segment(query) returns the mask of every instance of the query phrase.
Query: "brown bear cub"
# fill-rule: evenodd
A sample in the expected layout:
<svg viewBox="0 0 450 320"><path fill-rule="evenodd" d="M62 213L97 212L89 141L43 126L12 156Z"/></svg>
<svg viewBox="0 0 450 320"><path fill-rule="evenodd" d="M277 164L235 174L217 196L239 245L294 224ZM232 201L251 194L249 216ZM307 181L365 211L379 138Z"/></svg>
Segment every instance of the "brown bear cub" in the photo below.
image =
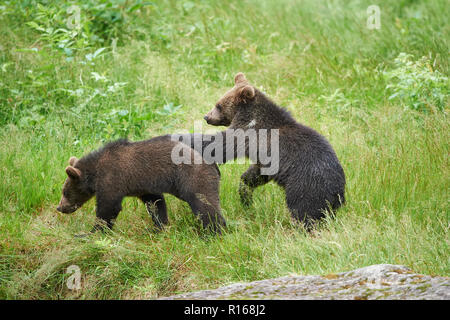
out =
<svg viewBox="0 0 450 320"><path fill-rule="evenodd" d="M316 221L324 216L324 211L338 209L345 201L345 177L343 169L332 147L324 137L314 130L297 122L286 110L278 106L262 93L250 84L242 73L238 73L235 77L235 86L231 89L217 102L215 107L204 117L208 124L219 126L228 126L228 130L219 133L208 137L208 141L221 141L224 145L216 150L225 150L229 149L225 138L217 139L218 135L227 135L237 129L242 131L250 136L250 131L257 132L258 140L263 131L278 130L278 148L279 157L278 170L275 174L265 175L261 173L265 165L257 161L241 176L240 195L242 203L246 205L250 205L253 189L273 180L285 189L287 205L293 217L305 223L308 228ZM249 157L249 144L253 142L247 139L245 147L246 156ZM203 141L199 144L203 149L213 142L205 143L203 135ZM206 159L210 156L196 148ZM230 158L236 158L236 154L232 154Z"/></svg>
<svg viewBox="0 0 450 320"><path fill-rule="evenodd" d="M209 165L200 160L189 164L175 164L171 158L172 150L179 142L171 141L169 136L161 136L146 141L132 142L125 140L119 140L108 144L102 148L89 154L78 160L74 157L70 158L66 172L68 176L63 186L62 197L58 206L57 210L63 213L71 213L75 211L95 195L97 204L96 213L97 221L91 232L112 228L115 220L121 210L121 204L124 197L129 196L137 197L145 203L148 211L158 229L168 223L167 209L163 193L169 193L188 203L193 211L200 219L204 227L218 233L226 224L220 212L219 189L220 174L216 164ZM201 157L199 153L184 145L185 153L193 157Z"/></svg>

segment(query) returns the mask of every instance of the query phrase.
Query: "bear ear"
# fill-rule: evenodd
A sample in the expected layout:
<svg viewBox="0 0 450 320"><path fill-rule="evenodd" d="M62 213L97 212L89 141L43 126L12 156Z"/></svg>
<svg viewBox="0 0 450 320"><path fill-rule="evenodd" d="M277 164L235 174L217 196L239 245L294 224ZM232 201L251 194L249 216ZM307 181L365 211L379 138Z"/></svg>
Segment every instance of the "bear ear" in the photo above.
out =
<svg viewBox="0 0 450 320"><path fill-rule="evenodd" d="M69 161L69 165L72 166L76 165L75 164L78 160L77 158L72 156L73 157L70 157Z"/></svg>
<svg viewBox="0 0 450 320"><path fill-rule="evenodd" d="M235 80L235 84L237 84L243 82L248 82L243 73L239 72L240 73L237 73L234 79Z"/></svg>
<svg viewBox="0 0 450 320"><path fill-rule="evenodd" d="M246 100L250 100L254 98L255 96L255 90L252 85L247 85L240 89L239 94L242 99Z"/></svg>
<svg viewBox="0 0 450 320"><path fill-rule="evenodd" d="M66 166L66 172L69 177L75 179L79 179L81 176L81 171L78 169L72 166L68 166L67 168Z"/></svg>

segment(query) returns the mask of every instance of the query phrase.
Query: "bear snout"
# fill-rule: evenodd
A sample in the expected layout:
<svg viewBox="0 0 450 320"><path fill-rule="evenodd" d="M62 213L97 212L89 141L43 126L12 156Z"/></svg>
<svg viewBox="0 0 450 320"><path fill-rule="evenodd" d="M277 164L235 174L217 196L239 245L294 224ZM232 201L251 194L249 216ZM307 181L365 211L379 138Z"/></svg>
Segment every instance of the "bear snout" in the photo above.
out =
<svg viewBox="0 0 450 320"><path fill-rule="evenodd" d="M214 125L214 121L215 122L213 118L208 114L204 116L204 120L208 123L206 124Z"/></svg>
<svg viewBox="0 0 450 320"><path fill-rule="evenodd" d="M73 211L66 210L68 209L59 205L56 209L57 211L63 213L68 214L66 213L70 213Z"/></svg>
<svg viewBox="0 0 450 320"><path fill-rule="evenodd" d="M221 125L221 121L222 122L220 119L216 118L209 113L208 114L204 116L204 120L208 123L206 124L213 125Z"/></svg>
<svg viewBox="0 0 450 320"><path fill-rule="evenodd" d="M69 214L75 212L78 208L78 206L76 205L70 206L66 206L59 204L56 209L57 211L65 214Z"/></svg>

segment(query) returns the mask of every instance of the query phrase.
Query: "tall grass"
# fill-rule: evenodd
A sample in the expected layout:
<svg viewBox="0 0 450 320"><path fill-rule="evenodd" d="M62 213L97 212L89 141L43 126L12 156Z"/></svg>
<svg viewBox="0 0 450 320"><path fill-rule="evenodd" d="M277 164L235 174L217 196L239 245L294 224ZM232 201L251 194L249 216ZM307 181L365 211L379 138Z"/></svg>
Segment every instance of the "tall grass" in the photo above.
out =
<svg viewBox="0 0 450 320"><path fill-rule="evenodd" d="M448 6L446 1L379 1L381 12L381 30L367 30L366 25L368 1L240 1L220 2L211 0L198 2L160 1L131 12L126 10L128 3L107 9L122 12L126 23L120 24L108 19L111 32L101 33L98 26L91 27L99 39L73 46L71 55L57 46L58 42L23 22L38 21L34 7L24 2L6 2L0 10L0 181L0 297L10 299L103 298L150 298L182 292L215 287L238 281L248 281L291 274L327 274L378 263L405 264L417 272L435 275L450 275L449 252L449 163L448 82L437 89L446 102L443 111L433 107L434 100L426 101L432 106L427 113L410 108L409 99L390 99L389 85L399 85L382 74L396 68L395 59L402 52L410 54L415 62L425 55L430 78L437 71L448 77ZM238 195L239 177L247 166L233 163L221 166L221 206L230 228L219 238L206 235L186 204L171 196L167 196L170 224L161 234L150 231L152 223L143 205L135 199L125 199L114 233L81 240L72 236L90 229L94 221L95 203L91 201L73 215L61 215L55 211L65 176L64 169L70 156L82 156L108 140L123 136L136 140L192 128L194 120L199 120L232 84L234 73L244 71L250 81L291 112L297 120L316 129L329 139L343 165L347 179L347 204L313 233L307 233L289 217L282 189L272 183L256 190L252 207L246 209L241 206ZM82 291L72 291L67 288L67 267L74 264L80 267L82 274ZM95 15L99 1L88 1L81 13ZM49 23L61 24L65 14L62 10L57 17L49 15ZM85 57L105 47L94 60ZM54 2L46 1L45 9L59 7Z"/></svg>

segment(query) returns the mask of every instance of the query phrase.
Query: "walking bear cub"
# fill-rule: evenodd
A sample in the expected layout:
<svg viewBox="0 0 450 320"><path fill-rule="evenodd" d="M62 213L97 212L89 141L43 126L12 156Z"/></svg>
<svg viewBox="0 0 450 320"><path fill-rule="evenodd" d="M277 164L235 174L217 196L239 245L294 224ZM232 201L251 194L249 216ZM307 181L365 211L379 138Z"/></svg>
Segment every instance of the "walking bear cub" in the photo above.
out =
<svg viewBox="0 0 450 320"><path fill-rule="evenodd" d="M67 177L62 190L62 197L58 206L57 210L63 213L71 213L75 211L95 195L97 204L96 213L97 221L91 232L112 228L115 220L121 210L121 203L124 197L131 196L140 198L145 204L157 228L161 229L163 225L168 223L167 211L163 193L169 193L188 203L193 211L200 219L204 227L219 233L226 224L220 212L219 189L220 174L216 164L207 164L202 161L191 161L192 164L175 164L171 157L172 150L179 142L171 141L169 136L163 136L144 141L132 142L125 140L119 140L108 144L102 148L87 155L80 159L70 158L69 165L66 169ZM184 152L192 157L202 157L199 153L183 144Z"/></svg>
<svg viewBox="0 0 450 320"><path fill-rule="evenodd" d="M332 147L324 137L314 130L297 122L285 109L279 107L261 92L249 83L242 72L235 75L235 85L218 101L213 109L204 117L208 124L219 126L228 126L228 130L216 134L216 138L209 137L208 140L225 142L221 150L231 149L226 144L227 138L216 139L218 135L226 135L231 132L242 131L250 136L251 131L256 131L259 139L262 132L277 128L279 137L278 149L279 155L278 172L265 176L261 170L266 167L258 161L253 165L241 176L240 193L241 201L246 205L250 205L253 189L272 180L276 182L285 189L287 205L293 217L303 222L308 227L315 221L324 216L324 211L330 208L334 210L341 206L345 201L345 177L344 172ZM249 144L258 142L247 140L245 147L246 156L249 157ZM209 144L204 142L199 145L203 148ZM203 154L205 158L209 155ZM238 155L234 154L233 159ZM269 145L266 150L270 149Z"/></svg>

